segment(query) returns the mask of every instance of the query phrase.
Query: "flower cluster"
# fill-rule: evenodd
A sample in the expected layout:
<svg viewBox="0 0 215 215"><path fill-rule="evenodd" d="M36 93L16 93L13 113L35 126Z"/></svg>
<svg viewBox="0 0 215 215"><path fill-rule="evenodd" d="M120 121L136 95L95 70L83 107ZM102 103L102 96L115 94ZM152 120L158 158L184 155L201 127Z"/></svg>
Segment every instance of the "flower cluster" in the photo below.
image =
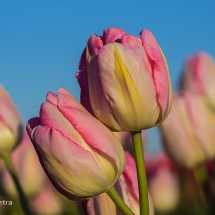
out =
<svg viewBox="0 0 215 215"><path fill-rule="evenodd" d="M120 28L109 28L104 30L102 37L93 33L89 38L80 58L78 71L75 75L80 86L80 102L68 91L64 88L59 88L56 93L48 92L45 100L40 107L39 116L29 119L27 123L25 133L21 118L10 97L2 86L0 86L0 175L0 194L13 199L12 205L15 209L11 210L7 205L0 209L0 213L13 215L15 210L19 214L54 215L58 214L115 215L124 215L197 214L215 214L215 195L214 188L215 170L214 166L215 152L215 146L213 142L215 138L215 108L214 89L215 63L211 57L202 51L187 59L180 82L180 90L172 95L172 90L168 65L162 50L153 34L147 29L142 30L139 37L128 34ZM145 153L148 142L147 129L158 125L164 150L157 154L152 155Z"/></svg>

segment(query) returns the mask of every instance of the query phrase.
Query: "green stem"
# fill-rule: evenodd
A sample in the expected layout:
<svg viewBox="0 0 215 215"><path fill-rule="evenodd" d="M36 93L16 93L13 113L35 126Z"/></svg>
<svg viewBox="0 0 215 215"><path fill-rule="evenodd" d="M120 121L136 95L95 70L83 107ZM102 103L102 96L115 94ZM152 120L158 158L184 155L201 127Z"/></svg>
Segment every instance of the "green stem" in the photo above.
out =
<svg viewBox="0 0 215 215"><path fill-rule="evenodd" d="M5 163L8 170L11 176L12 177L17 189L17 190L19 194L21 206L22 206L23 210L24 211L26 215L31 215L30 209L29 209L28 205L27 200L24 194L18 179L16 173L15 169L11 160L10 155L5 155L4 158Z"/></svg>
<svg viewBox="0 0 215 215"><path fill-rule="evenodd" d="M125 203L121 198L117 192L114 187L111 187L107 192L107 193L109 196L113 201L122 213L126 215L134 215L134 213L132 211Z"/></svg>
<svg viewBox="0 0 215 215"><path fill-rule="evenodd" d="M215 214L215 196L214 194L212 185L210 180L209 177L205 164L201 164L194 169L194 174L197 182L200 187L202 194L203 201L206 205L209 211L208 213L213 214Z"/></svg>
<svg viewBox="0 0 215 215"><path fill-rule="evenodd" d="M144 155L142 143L141 131L137 132L131 132L134 148L136 162L137 172L138 181L139 193L140 214L141 215L149 215L148 193L147 181L145 167L144 159Z"/></svg>

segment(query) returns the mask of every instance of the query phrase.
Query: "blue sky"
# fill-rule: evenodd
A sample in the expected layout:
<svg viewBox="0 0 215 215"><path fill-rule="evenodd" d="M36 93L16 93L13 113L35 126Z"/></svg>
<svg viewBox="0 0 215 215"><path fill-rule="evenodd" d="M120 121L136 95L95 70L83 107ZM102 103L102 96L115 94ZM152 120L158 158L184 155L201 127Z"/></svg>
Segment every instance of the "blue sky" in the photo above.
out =
<svg viewBox="0 0 215 215"><path fill-rule="evenodd" d="M6 89L11 96L20 112L23 120L25 122L32 117L38 116L40 105L43 102L48 91L56 92L59 87L63 87L70 91L79 100L79 88L74 74L78 71L78 64L80 56L89 36L94 33L101 35L104 28L115 27L119 27L123 29L128 33L138 36L141 29L149 29L156 37L166 57L169 66L173 89L176 90L178 82L183 66L184 61L187 56L195 54L199 50L205 51L215 58L215 23L214 18L215 4L213 1L205 0L193 1L195 0L167 1L115 1L111 0L107 1L61 1L51 0L43 1L39 0L35 1L0 1L0 82ZM150 148L156 148L156 139L151 139L155 144Z"/></svg>

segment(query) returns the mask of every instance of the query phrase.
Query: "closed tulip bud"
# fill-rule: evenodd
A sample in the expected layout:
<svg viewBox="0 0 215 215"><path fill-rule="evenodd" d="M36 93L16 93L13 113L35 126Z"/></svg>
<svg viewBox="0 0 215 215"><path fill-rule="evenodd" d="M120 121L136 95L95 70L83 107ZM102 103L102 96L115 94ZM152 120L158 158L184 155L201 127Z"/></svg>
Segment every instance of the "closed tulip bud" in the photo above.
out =
<svg viewBox="0 0 215 215"><path fill-rule="evenodd" d="M181 90L185 90L198 95L205 98L208 104L215 109L215 99L214 95L215 91L215 62L212 58L211 56L204 52L199 52L194 55L188 58L187 59L184 68L183 75L181 81Z"/></svg>
<svg viewBox="0 0 215 215"><path fill-rule="evenodd" d="M126 166L124 171L115 185L115 187L121 197L127 205L129 207L130 207L134 214L138 215L140 214L139 209L139 201L138 184L135 161L132 156L127 152L125 152L126 160ZM102 194L90 200L88 200L85 204L85 209L87 214L90 215L123 215L121 211L115 205L107 194ZM154 209L150 195L148 195L149 199L149 209L150 215L154 215Z"/></svg>
<svg viewBox="0 0 215 215"><path fill-rule="evenodd" d="M82 55L79 66L80 71L76 75L81 88L81 103L104 124L114 131L138 131L152 127L163 121L167 116L171 107L172 94L168 68L164 55L155 38L150 31L146 30L141 31L140 38L125 33L122 29L116 28L110 28L104 30L103 36L91 35L89 39L86 47Z"/></svg>
<svg viewBox="0 0 215 215"><path fill-rule="evenodd" d="M13 102L10 97L2 86L0 84L0 157L3 156L8 155L21 140L23 135L22 122L22 121L18 112Z"/></svg>
<svg viewBox="0 0 215 215"><path fill-rule="evenodd" d="M42 165L48 176L57 190L68 198L73 200L93 197L101 193L108 191L115 183L124 169L125 158L123 149L119 141L109 129L87 112L85 108L65 89L62 88L57 91L57 96L51 92L47 94L47 101L41 105L40 113L40 117L34 118L28 121L27 126L27 130L31 138L40 159Z"/></svg>
<svg viewBox="0 0 215 215"><path fill-rule="evenodd" d="M208 160L215 157L215 147L214 143L215 137L215 117L213 113L208 109L204 102L200 97L184 92L185 93L175 94L173 98L173 103L171 111L169 115L165 121L160 125L161 133L164 141L163 142L165 148L170 157L178 164L188 168L192 168L199 164Z"/></svg>

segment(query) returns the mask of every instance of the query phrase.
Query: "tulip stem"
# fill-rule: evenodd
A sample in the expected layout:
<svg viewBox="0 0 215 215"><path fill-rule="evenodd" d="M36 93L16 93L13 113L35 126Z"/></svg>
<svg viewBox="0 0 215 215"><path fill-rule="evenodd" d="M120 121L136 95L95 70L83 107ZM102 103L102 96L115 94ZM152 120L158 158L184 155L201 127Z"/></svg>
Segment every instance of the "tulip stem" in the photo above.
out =
<svg viewBox="0 0 215 215"><path fill-rule="evenodd" d="M144 155L142 143L141 131L137 132L131 132L134 148L135 157L137 170L138 183L139 191L139 197L140 211L140 215L149 215L148 193L147 181L146 174L144 159Z"/></svg>
<svg viewBox="0 0 215 215"><path fill-rule="evenodd" d="M213 214L215 214L215 196L213 191L213 187L209 178L207 170L205 164L201 164L194 169L194 174L198 184L199 184L201 190L203 195L203 197L202 195L203 201L206 205L209 211L208 213Z"/></svg>
<svg viewBox="0 0 215 215"><path fill-rule="evenodd" d="M107 193L109 196L113 201L119 209L124 215L134 215L134 213L132 211L125 203L119 195L114 187L111 187L107 192Z"/></svg>
<svg viewBox="0 0 215 215"><path fill-rule="evenodd" d="M18 192L19 194L20 202L24 212L25 212L26 215L31 215L30 209L29 209L28 205L27 200L22 189L18 179L17 176L15 169L12 162L9 154L4 156L4 160L7 168L11 176L12 177L15 184Z"/></svg>

